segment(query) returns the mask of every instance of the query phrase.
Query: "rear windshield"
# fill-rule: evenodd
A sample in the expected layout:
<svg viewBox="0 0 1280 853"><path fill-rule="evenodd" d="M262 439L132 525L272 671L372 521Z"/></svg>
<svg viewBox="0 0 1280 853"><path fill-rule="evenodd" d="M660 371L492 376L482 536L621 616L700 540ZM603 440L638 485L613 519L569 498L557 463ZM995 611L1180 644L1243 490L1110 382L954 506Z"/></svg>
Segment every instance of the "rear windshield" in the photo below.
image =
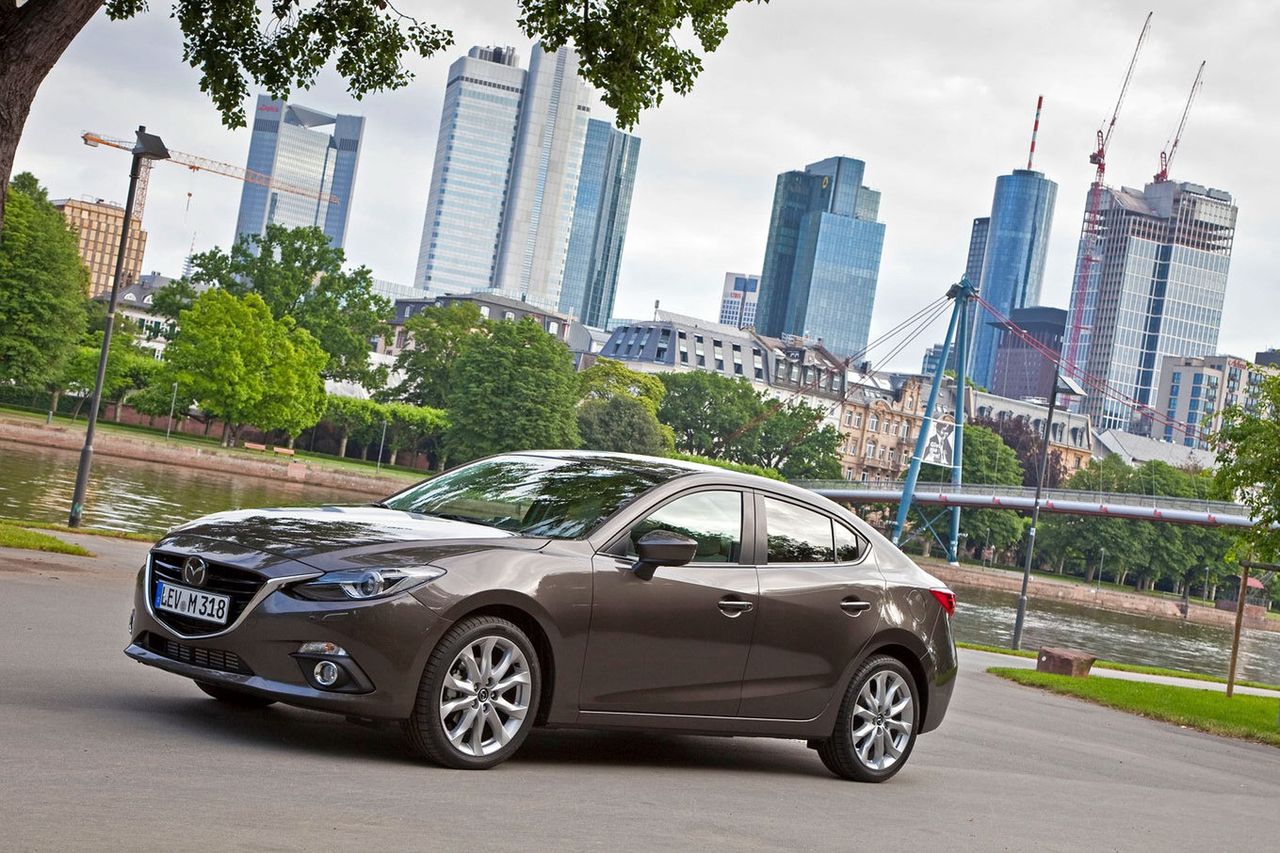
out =
<svg viewBox="0 0 1280 853"><path fill-rule="evenodd" d="M619 509L652 488L690 470L656 461L601 458L564 458L512 455L478 461L413 487L385 501L383 505L393 509L480 524L531 536L570 539L583 537Z"/></svg>

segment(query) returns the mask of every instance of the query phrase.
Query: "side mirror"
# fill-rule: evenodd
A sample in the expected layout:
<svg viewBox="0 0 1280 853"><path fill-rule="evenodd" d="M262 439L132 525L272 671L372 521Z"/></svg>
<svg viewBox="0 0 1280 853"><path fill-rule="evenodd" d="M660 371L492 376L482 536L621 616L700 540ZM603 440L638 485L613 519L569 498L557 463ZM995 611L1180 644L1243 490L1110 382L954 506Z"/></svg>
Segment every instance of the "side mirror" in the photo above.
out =
<svg viewBox="0 0 1280 853"><path fill-rule="evenodd" d="M640 537L636 544L638 559L633 567L634 575L643 580L651 580L658 566L679 566L687 564L694 558L697 548L697 542L691 538L665 530L653 530Z"/></svg>

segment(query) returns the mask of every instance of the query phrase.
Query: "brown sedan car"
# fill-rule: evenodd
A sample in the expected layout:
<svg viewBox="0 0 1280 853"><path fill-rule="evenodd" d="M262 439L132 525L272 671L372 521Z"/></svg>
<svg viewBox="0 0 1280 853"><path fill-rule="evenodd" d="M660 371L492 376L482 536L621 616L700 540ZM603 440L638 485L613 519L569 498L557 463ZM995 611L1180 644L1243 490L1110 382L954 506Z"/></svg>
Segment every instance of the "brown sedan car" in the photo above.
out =
<svg viewBox="0 0 1280 853"><path fill-rule="evenodd" d="M857 517L814 493L773 481L670 459L548 450L487 458L413 487L375 506L235 511L208 516L172 531L155 546L138 577L128 656L193 680L213 698L246 707L281 702L360 718L401 721L416 752L450 768L487 768L512 756L534 725L629 729L806 739L831 771L845 778L882 782L903 767L919 734L938 727L947 709L957 669L951 622L955 596Z"/></svg>

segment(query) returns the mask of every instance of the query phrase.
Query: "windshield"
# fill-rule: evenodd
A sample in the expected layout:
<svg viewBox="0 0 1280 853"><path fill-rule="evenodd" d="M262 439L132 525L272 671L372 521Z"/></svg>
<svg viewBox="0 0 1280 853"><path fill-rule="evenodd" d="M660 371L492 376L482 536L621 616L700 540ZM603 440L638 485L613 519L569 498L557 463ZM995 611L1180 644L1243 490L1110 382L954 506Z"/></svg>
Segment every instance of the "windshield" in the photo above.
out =
<svg viewBox="0 0 1280 853"><path fill-rule="evenodd" d="M689 473L688 468L644 460L601 457L556 458L536 456L510 455L484 460L453 471L409 489L385 501L383 505L393 509L477 523L531 536L570 539L585 535L626 504L653 487L676 476Z"/></svg>

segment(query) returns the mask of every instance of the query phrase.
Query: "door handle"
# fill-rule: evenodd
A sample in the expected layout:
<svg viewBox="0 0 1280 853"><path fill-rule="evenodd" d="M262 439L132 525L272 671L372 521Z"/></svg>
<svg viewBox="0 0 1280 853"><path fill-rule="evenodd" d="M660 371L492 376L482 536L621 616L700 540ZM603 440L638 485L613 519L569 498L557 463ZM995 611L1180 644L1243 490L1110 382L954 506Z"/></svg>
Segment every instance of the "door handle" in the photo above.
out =
<svg viewBox="0 0 1280 853"><path fill-rule="evenodd" d="M855 618L871 608L871 604L865 601L848 599L841 602L840 607L847 614Z"/></svg>
<svg viewBox="0 0 1280 853"><path fill-rule="evenodd" d="M746 612L750 612L754 606L752 602L734 599L723 599L718 602L718 607L724 615L730 618L735 618Z"/></svg>

